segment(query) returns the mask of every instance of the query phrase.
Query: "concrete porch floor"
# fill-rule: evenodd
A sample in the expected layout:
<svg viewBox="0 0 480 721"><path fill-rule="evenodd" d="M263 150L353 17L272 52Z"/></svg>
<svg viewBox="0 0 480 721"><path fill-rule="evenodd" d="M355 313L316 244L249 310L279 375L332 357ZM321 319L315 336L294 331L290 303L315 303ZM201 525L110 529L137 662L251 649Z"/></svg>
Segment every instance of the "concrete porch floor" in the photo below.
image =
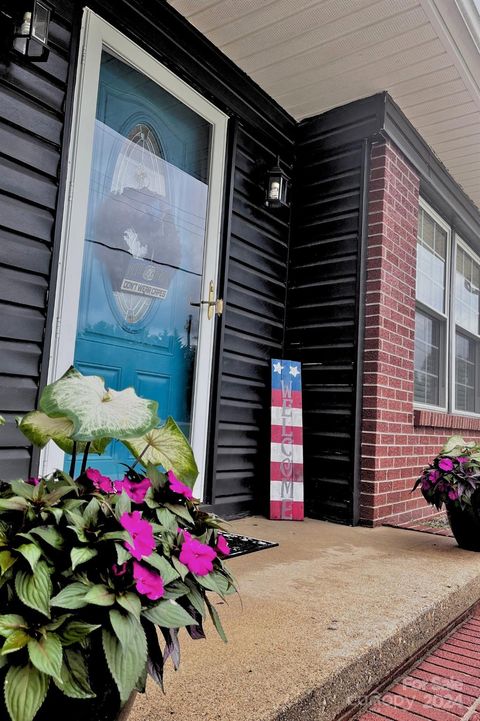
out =
<svg viewBox="0 0 480 721"><path fill-rule="evenodd" d="M230 643L224 645L209 622L206 627L207 641L192 641L185 633L181 633L182 659L179 671L173 672L169 661L165 680L166 696L151 683L145 695L138 696L129 721L329 721L369 690L480 598L480 555L458 549L454 539L391 528L353 528L312 520L301 522L274 522L261 518L250 518L232 523L232 531L279 542L279 547L230 560L230 567L239 582L241 598L230 597L228 605L217 605Z"/></svg>

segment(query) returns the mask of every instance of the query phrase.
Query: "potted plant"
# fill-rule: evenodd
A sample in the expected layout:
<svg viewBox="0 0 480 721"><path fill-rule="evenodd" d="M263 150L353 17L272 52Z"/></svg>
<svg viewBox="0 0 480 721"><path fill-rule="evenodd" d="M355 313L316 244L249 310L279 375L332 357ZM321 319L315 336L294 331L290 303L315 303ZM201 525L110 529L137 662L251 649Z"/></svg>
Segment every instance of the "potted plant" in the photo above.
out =
<svg viewBox="0 0 480 721"><path fill-rule="evenodd" d="M38 409L18 420L19 428L40 448L51 440L72 456L71 473L59 469L45 477L3 482L0 487L0 677L4 692L0 704L0 718L15 721L38 721L65 716L70 721L114 721L135 691L144 692L147 674L162 685L164 662L170 657L177 668L179 660L179 629L184 627L193 639L204 638L203 621L208 612L219 634L225 640L218 614L207 593L211 591L223 597L234 590L234 583L222 560L230 552L218 518L201 510L191 491L198 471L189 444L171 417L158 428L157 403L139 398L131 388L121 391L108 390L100 377L85 376L72 368L60 379L43 389ZM125 443L136 459L121 479L111 479L96 469L90 455L102 453L113 438ZM80 473L74 474L76 457L82 457Z"/></svg>
<svg viewBox="0 0 480 721"><path fill-rule="evenodd" d="M446 443L438 455L429 466L425 468L415 484L413 490L419 486L426 501L440 510L445 505L450 526L459 546L467 550L480 551L480 447L473 442L467 442L460 436L453 436Z"/></svg>

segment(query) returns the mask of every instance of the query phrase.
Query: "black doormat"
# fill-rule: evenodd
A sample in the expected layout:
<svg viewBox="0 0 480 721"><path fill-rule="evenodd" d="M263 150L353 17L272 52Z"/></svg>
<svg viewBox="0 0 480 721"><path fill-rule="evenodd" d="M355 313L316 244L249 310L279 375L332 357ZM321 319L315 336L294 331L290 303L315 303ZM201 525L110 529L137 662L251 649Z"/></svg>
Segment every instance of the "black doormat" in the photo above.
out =
<svg viewBox="0 0 480 721"><path fill-rule="evenodd" d="M226 532L222 534L226 539L231 550L228 558L239 556L259 551L278 546L279 544L277 543L254 538L243 535Z"/></svg>

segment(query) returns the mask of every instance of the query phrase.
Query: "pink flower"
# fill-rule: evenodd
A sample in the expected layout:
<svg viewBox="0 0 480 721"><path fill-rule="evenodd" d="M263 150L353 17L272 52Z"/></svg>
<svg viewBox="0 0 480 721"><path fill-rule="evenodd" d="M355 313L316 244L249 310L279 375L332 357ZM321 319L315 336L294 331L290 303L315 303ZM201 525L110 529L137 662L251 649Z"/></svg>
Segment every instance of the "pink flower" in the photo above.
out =
<svg viewBox="0 0 480 721"><path fill-rule="evenodd" d="M89 468L86 471L86 475L92 482L97 490L100 490L106 493L113 493L115 490L112 482L110 478L101 474L97 469Z"/></svg>
<svg viewBox="0 0 480 721"><path fill-rule="evenodd" d="M118 577L122 576L126 573L127 569L127 564L126 562L120 565L114 564L113 563L112 570L114 575Z"/></svg>
<svg viewBox="0 0 480 721"><path fill-rule="evenodd" d="M449 458L442 458L439 462L438 464L440 469L447 472L452 470L454 466L453 461Z"/></svg>
<svg viewBox="0 0 480 721"><path fill-rule="evenodd" d="M40 478L36 477L31 477L25 482L31 485L36 486L40 483Z"/></svg>
<svg viewBox="0 0 480 721"><path fill-rule="evenodd" d="M213 569L213 561L217 555L214 549L207 545L202 543L196 539L189 538L183 543L179 557L180 562L187 566L191 572L199 576L208 575Z"/></svg>
<svg viewBox="0 0 480 721"><path fill-rule="evenodd" d="M114 482L114 486L118 495L123 489L131 499L136 503L143 503L147 492L151 485L150 479L146 478L138 482L130 480L130 479L126 477L122 480L118 480Z"/></svg>
<svg viewBox="0 0 480 721"><path fill-rule="evenodd" d="M134 561L133 566L133 575L136 582L136 588L138 592L146 596L151 600L156 600L160 598L164 595L164 587L162 578L159 574L154 572Z"/></svg>
<svg viewBox="0 0 480 721"><path fill-rule="evenodd" d="M120 523L124 529L128 531L133 541L133 545L127 542L124 543L125 547L132 555L135 559L140 560L144 557L151 555L155 547L155 543L152 526L146 521L142 519L140 511L134 511L130 513L125 512L120 519Z"/></svg>
<svg viewBox="0 0 480 721"><path fill-rule="evenodd" d="M458 498L458 492L454 489L450 489L448 492L448 498L453 501L457 500Z"/></svg>
<svg viewBox="0 0 480 721"><path fill-rule="evenodd" d="M432 470L429 475L429 479L432 484L436 483L440 477L441 473L437 470Z"/></svg>
<svg viewBox="0 0 480 721"><path fill-rule="evenodd" d="M465 457L461 456L456 458L459 463L467 463L471 460L470 459L469 457Z"/></svg>
<svg viewBox="0 0 480 721"><path fill-rule="evenodd" d="M170 490L179 495L181 495L188 499L192 499L193 495L192 490L186 485L177 479L173 471L169 470L167 474L168 481L170 486Z"/></svg>
<svg viewBox="0 0 480 721"><path fill-rule="evenodd" d="M218 553L223 554L221 555L227 556L230 554L231 550L228 543L224 537L223 535L219 535L217 538L216 548Z"/></svg>

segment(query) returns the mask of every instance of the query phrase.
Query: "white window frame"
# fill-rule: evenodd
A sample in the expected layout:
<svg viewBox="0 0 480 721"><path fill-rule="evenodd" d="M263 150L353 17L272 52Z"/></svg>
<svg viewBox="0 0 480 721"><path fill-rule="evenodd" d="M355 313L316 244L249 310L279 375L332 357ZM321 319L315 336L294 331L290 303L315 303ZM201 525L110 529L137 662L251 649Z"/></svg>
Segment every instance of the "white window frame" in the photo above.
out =
<svg viewBox="0 0 480 721"><path fill-rule="evenodd" d="M204 263L202 289L202 298L207 298L210 279L217 288L220 238L223 206L228 116L148 53L88 8L83 13L70 146L68 159L67 190L58 265L58 275L54 311L52 340L48 362L48 382L52 382L63 374L73 362L76 336L84 246L84 231L86 225L98 86L102 51L105 49L155 82L211 124L211 149ZM192 445L200 472L194 490L195 496L203 500L205 487L205 467L207 456L207 437L208 423L204 421L210 405L213 347L215 321L208 320L206 306L201 306L199 329L211 354L198 352L195 365L195 391L192 409ZM64 466L64 453L50 442L41 454L39 471L43 474Z"/></svg>
<svg viewBox="0 0 480 721"><path fill-rule="evenodd" d="M449 321L451 305L451 267L452 245L452 235L450 226L444 220L424 199L420 197L419 202L419 207L429 214L436 223L446 231L447 235L446 248L444 313L441 313L417 300L415 290L415 311L425 309L425 313L442 320L445 324L445 337L444 341L445 351L444 363L445 401L444 405L436 405L426 404L414 401L414 407L420 409L447 412L449 407L450 399L449 369L450 365L450 338ZM415 274L415 278L417 273L417 261L416 259ZM417 235L416 248L418 243L418 228Z"/></svg>
<svg viewBox="0 0 480 721"><path fill-rule="evenodd" d="M460 415L468 417L480 417L480 411L467 411L456 408L456 338L457 326L454 307L455 299L454 289L455 287L455 273L452 273L452 296L453 298L451 320L451 341L452 349L455 349L455 353L452 353L452 364L451 393L451 400L450 407L455 415ZM459 235L455 233L455 243L452 252L452 259L454 263L454 268L456 268L456 260L457 248L460 247L476 264L480 266L480 256L475 253L472 249ZM476 339L471 331L464 329L460 326L461 331L466 335L472 337L480 346L480 333L476 335ZM478 379L478 371L476 367L476 383Z"/></svg>

